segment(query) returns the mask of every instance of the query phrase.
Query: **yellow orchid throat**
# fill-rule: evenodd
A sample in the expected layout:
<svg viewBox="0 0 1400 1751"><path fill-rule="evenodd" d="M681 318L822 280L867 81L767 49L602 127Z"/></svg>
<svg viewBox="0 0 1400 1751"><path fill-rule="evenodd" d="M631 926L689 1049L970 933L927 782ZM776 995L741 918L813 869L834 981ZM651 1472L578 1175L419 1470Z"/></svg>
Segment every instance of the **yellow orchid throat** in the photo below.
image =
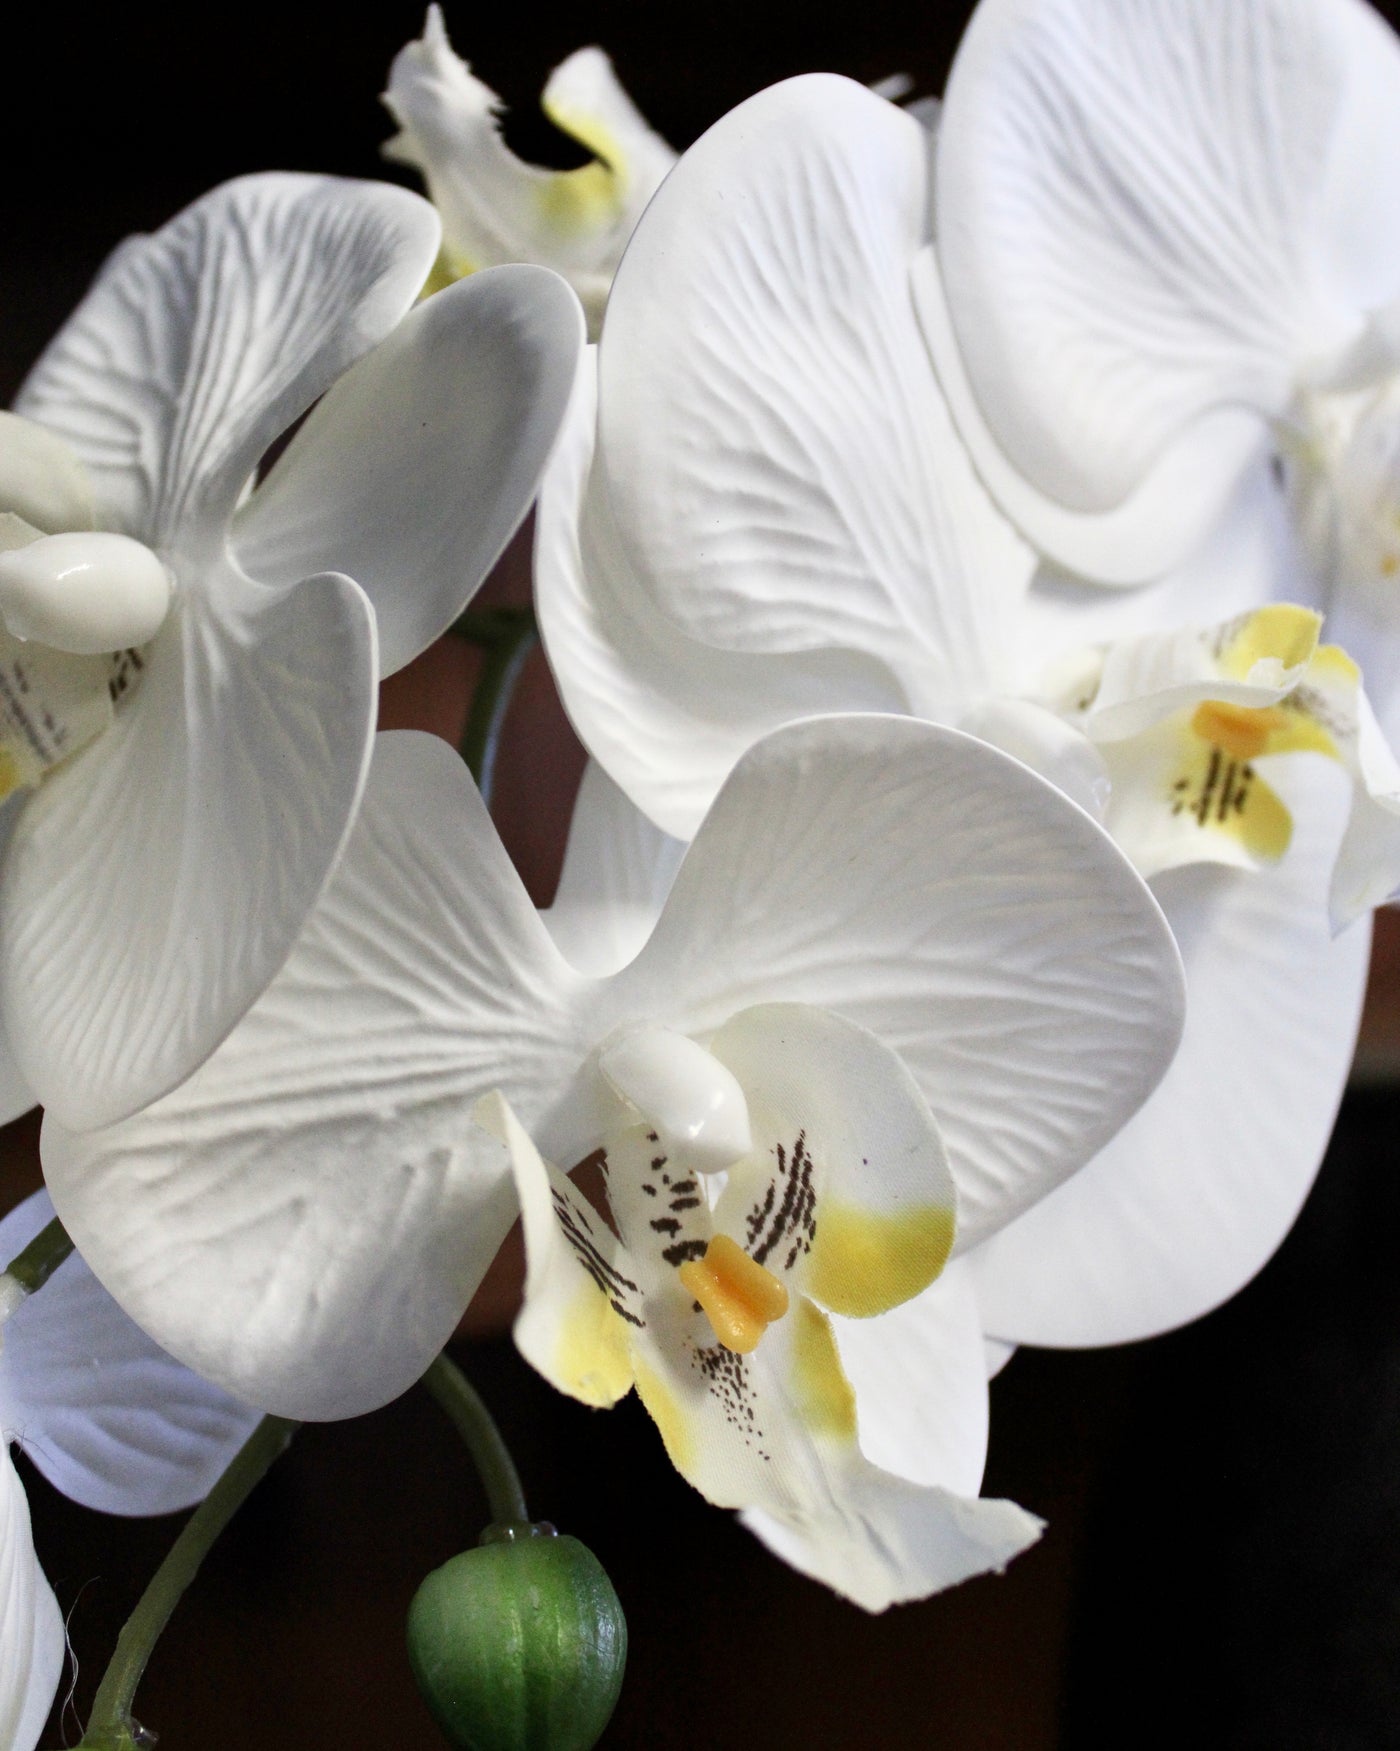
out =
<svg viewBox="0 0 1400 1751"><path fill-rule="evenodd" d="M1355 691L1360 677L1350 658L1336 646L1322 646L1311 657L1303 683L1274 706L1250 707L1209 699L1196 707L1183 728L1181 757L1171 780L1169 801L1173 816L1193 816L1199 827L1234 839L1249 856L1262 862L1274 863L1285 855L1292 838L1292 815L1278 794L1254 769L1253 762L1266 755L1311 752L1339 762L1345 758L1338 740L1346 735L1344 702L1335 695Z"/></svg>
<svg viewBox="0 0 1400 1751"><path fill-rule="evenodd" d="M719 1343L733 1352L746 1355L756 1349L768 1326L786 1315L789 1309L789 1291L773 1273L753 1259L728 1235L718 1234L711 1239L702 1258L687 1261L678 1268L679 1281L704 1310Z"/></svg>

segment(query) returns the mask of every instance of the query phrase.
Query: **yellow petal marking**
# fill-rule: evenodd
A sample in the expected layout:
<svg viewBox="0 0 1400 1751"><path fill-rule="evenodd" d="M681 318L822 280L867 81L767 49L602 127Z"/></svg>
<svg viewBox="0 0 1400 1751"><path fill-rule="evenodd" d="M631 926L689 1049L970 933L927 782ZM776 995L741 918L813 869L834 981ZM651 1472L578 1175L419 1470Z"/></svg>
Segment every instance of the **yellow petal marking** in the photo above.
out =
<svg viewBox="0 0 1400 1751"><path fill-rule="evenodd" d="M0 745L0 799L6 798L25 784L25 779L16 760L10 751Z"/></svg>
<svg viewBox="0 0 1400 1751"><path fill-rule="evenodd" d="M659 1430L668 1456L677 1470L687 1476L693 1468L696 1451L696 1432L695 1419L689 1415L668 1385L649 1368L637 1361L635 1365L635 1383L638 1394Z"/></svg>
<svg viewBox="0 0 1400 1751"><path fill-rule="evenodd" d="M842 1366L830 1320L810 1301L800 1296L795 1310L793 1335L793 1387L807 1424L813 1432L852 1441L857 1437L856 1396Z"/></svg>
<svg viewBox="0 0 1400 1751"><path fill-rule="evenodd" d="M566 234L581 233L613 220L621 209L620 182L606 163L595 162L553 176L539 185L536 196L542 216L550 226Z"/></svg>
<svg viewBox="0 0 1400 1751"><path fill-rule="evenodd" d="M721 1346L742 1355L754 1351L769 1324L783 1317L788 1312L789 1298L785 1285L767 1268L750 1258L730 1236L719 1233L712 1238L703 1259L684 1262L678 1269L679 1282L703 1308Z"/></svg>
<svg viewBox="0 0 1400 1751"><path fill-rule="evenodd" d="M1168 798L1172 816L1191 815L1199 828L1235 839L1254 860L1276 862L1286 851L1291 840L1292 824L1290 813L1275 791L1254 770L1250 762L1257 754L1271 750L1271 739L1284 733L1286 725L1273 721L1286 716L1276 707L1254 710L1208 701L1193 712Z"/></svg>
<svg viewBox="0 0 1400 1751"><path fill-rule="evenodd" d="M855 1205L839 1203L827 1195L818 1203L816 1237L801 1280L803 1289L829 1310L850 1317L870 1317L884 1312L914 1297L936 1279L950 1254L955 1232L955 1211L943 1205L919 1205L883 1214Z"/></svg>
<svg viewBox="0 0 1400 1751"><path fill-rule="evenodd" d="M1221 701L1205 701L1197 708L1191 720L1191 729L1198 736L1238 760L1252 760L1267 751L1272 736L1287 728L1287 715L1277 707L1247 708Z"/></svg>
<svg viewBox="0 0 1400 1751"><path fill-rule="evenodd" d="M555 1379L574 1397L596 1408L609 1408L633 1386L633 1369L626 1326L605 1297L590 1281L582 1286L576 1298L561 1320L554 1360Z"/></svg>
<svg viewBox="0 0 1400 1751"><path fill-rule="evenodd" d="M1219 651L1218 661L1223 674L1233 680L1247 680L1257 664L1265 661L1276 662L1287 670L1299 668L1308 662L1315 652L1322 621L1318 613L1290 604L1275 604L1253 611L1235 624Z"/></svg>

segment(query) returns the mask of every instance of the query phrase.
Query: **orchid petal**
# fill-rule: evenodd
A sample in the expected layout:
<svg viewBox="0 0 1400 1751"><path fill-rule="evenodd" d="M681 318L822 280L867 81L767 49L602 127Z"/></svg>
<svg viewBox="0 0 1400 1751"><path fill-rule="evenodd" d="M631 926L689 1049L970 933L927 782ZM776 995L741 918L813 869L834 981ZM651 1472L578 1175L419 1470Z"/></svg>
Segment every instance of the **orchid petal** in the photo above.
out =
<svg viewBox="0 0 1400 1751"><path fill-rule="evenodd" d="M279 592L255 586L229 568L210 580L210 596L180 600L146 654L142 683L106 733L48 778L19 814L0 887L0 950L4 1027L23 1075L52 1114L75 1129L113 1122L166 1092L204 1060L277 973L337 859L358 802L373 739L375 656L373 616L356 584L330 573Z"/></svg>
<svg viewBox="0 0 1400 1751"><path fill-rule="evenodd" d="M674 160L674 153L647 125L620 85L607 57L597 48L579 50L553 71L542 96L542 108L553 123L596 155L593 162L571 171L548 170L519 160L500 135L501 100L452 50L438 5L431 5L421 39L406 45L395 58L383 100L402 130L383 148L386 156L419 169L444 220L446 264L459 275L502 262L539 262L559 270L575 285L596 328L616 261L641 211Z"/></svg>
<svg viewBox="0 0 1400 1751"><path fill-rule="evenodd" d="M1111 511L1139 487L1185 430L1227 405L1276 416L1287 407L1301 372L1335 370L1362 333L1361 313L1325 207L1354 193L1331 183L1332 150L1356 82L1388 87L1392 109L1400 93L1400 60L1394 40L1362 5L1301 0L1244 0L1228 7L1147 0L1128 8L1091 0L992 0L976 9L950 78L938 154L938 242L954 325L981 408L1012 465L1036 487L1072 511ZM1382 265L1368 277L1400 286L1400 260L1391 237L1369 240ZM1181 521L1205 527L1182 500Z"/></svg>
<svg viewBox="0 0 1400 1751"><path fill-rule="evenodd" d="M0 510L20 516L42 533L91 529L94 524L92 492L84 467L72 448L54 433L11 412L0 412Z"/></svg>
<svg viewBox="0 0 1400 1751"><path fill-rule="evenodd" d="M404 1391L446 1341L510 1225L515 1202L504 1154L470 1126L470 1103L497 1084L522 1111L536 1112L567 1080L586 1050L571 1030L569 999L579 982L552 947L456 754L436 738L403 731L379 737L369 785L346 857L282 973L226 1044L182 1088L123 1124L81 1136L47 1121L41 1147L55 1205L93 1270L130 1315L175 1355L244 1400L287 1415L329 1418L359 1414Z"/></svg>
<svg viewBox="0 0 1400 1751"><path fill-rule="evenodd" d="M1330 911L1334 929L1339 931L1400 892L1400 766L1383 735L1364 691L1356 692L1357 733L1354 748L1348 750L1354 783L1352 812L1338 854L1330 898Z"/></svg>
<svg viewBox="0 0 1400 1751"><path fill-rule="evenodd" d="M981 1319L968 1260L956 1259L920 1295L871 1320L833 1320L840 1359L857 1398L860 1450L873 1465L911 1481L975 1497L981 1485L988 1437L988 1402Z"/></svg>
<svg viewBox="0 0 1400 1751"><path fill-rule="evenodd" d="M28 1506L23 1487L6 1448L0 1440L0 1742L15 1751L36 1751L62 1675L67 1640L62 1615L34 1552Z"/></svg>
<svg viewBox="0 0 1400 1751"><path fill-rule="evenodd" d="M85 464L94 486L99 524L187 558L212 556L222 539L229 516L266 450L358 356L389 332L411 304L432 262L438 235L437 217L421 198L389 185L281 173L243 177L208 193L153 236L132 238L120 247L24 384L16 410L62 436Z"/></svg>
<svg viewBox="0 0 1400 1751"><path fill-rule="evenodd" d="M1299 683L1317 649L1322 617L1306 609L1279 602L1215 627L1188 626L1169 632L1145 632L1115 641L1105 652L1098 687L1084 720L1086 732L1100 742L1132 736L1180 709L1206 701L1222 701L1248 709L1276 704Z"/></svg>
<svg viewBox="0 0 1400 1751"><path fill-rule="evenodd" d="M567 404L584 338L578 304L558 277L540 268L518 266L481 273L426 300L328 390L268 477L237 514L234 549L249 576L284 584L325 569L345 572L364 588L376 612L382 676L400 669L448 627L481 582L530 506Z"/></svg>
<svg viewBox="0 0 1400 1751"><path fill-rule="evenodd" d="M730 778L682 864L657 928L637 959L608 982L599 1021L647 1015L694 1036L714 1029L750 1003L783 1001L816 1004L868 1029L906 1062L937 1121L957 1185L960 1245L982 1238L1097 1152L1159 1080L1179 1037L1182 997L1177 955L1154 903L1106 834L1049 785L973 738L907 718L846 717L813 720L781 730L750 751Z"/></svg>
<svg viewBox="0 0 1400 1751"><path fill-rule="evenodd" d="M832 76L811 76L781 84L740 105L684 156L639 223L615 281L599 352L599 439L597 459L628 566L662 615L691 639L726 650L789 656L825 650L833 662L828 709L861 708L842 688L837 655L848 652L889 673L921 716L954 718L976 692L1003 684L1011 621L1032 570L1032 557L988 499L973 471L938 390L908 296L908 261L929 235L928 137L915 121L858 85Z"/></svg>
<svg viewBox="0 0 1400 1751"><path fill-rule="evenodd" d="M1267 431L1255 412L1230 406L1205 412L1183 435L1166 444L1149 474L1116 505L1076 510L1030 482L1007 457L987 420L962 355L933 248L925 248L912 262L910 284L922 331L961 438L995 502L1018 529L1047 559L1070 573L1106 585L1141 584L1189 563L1199 555L1243 480L1267 454Z"/></svg>
<svg viewBox="0 0 1400 1751"><path fill-rule="evenodd" d="M597 976L612 974L635 956L655 924L686 846L660 831L626 796L595 760L586 765L574 809L559 882L552 906L541 915L557 947L577 970Z"/></svg>
<svg viewBox="0 0 1400 1751"><path fill-rule="evenodd" d="M735 1075L744 1092L754 1133L754 1154L734 1165L714 1219L752 1258L830 1311L860 1319L883 1313L923 1291L941 1273L953 1244L956 1190L935 1122L913 1078L895 1053L871 1033L822 1009L783 1002L748 1008L731 1018L710 1041L710 1052Z"/></svg>
<svg viewBox="0 0 1400 1751"><path fill-rule="evenodd" d="M207 1493L256 1425L258 1416L169 1357L124 1314L75 1253L60 1266L39 1297L24 1301L0 1331L0 1393L5 1427L51 1484L71 1499L100 1512L129 1515L170 1513L194 1505ZM0 1260L15 1256L54 1215L48 1196L39 1192L0 1222Z"/></svg>
<svg viewBox="0 0 1400 1751"><path fill-rule="evenodd" d="M882 1472L862 1457L857 1441L857 1406L838 1354L830 1320L802 1297L749 1357L723 1351L681 1351L661 1341L654 1321L634 1337L638 1394L657 1423L672 1462L715 1505L743 1508L746 1523L787 1561L872 1612L955 1584L970 1575L1000 1568L1037 1538L1041 1524L1010 1502L972 1500L942 1487L926 1488ZM975 1390L985 1397L985 1381L975 1378Z"/></svg>
<svg viewBox="0 0 1400 1751"><path fill-rule="evenodd" d="M656 608L629 573L613 527L606 490L591 478L596 400L595 349L588 349L561 440L543 482L536 529L535 586L541 632L566 710L589 751L627 795L668 835L690 839L731 767L750 744L791 719L829 710L834 696L867 709L903 710L906 703L889 675L845 652L776 657L713 649L681 634Z"/></svg>
<svg viewBox="0 0 1400 1751"><path fill-rule="evenodd" d="M1020 623L1023 673L1034 676L1067 652L1137 634L1172 631L1184 625L1209 625L1278 600L1316 606L1316 583L1301 549L1287 502L1269 466L1250 468L1208 540L1189 560L1149 583L1133 589L1112 589L1042 566L1025 601Z"/></svg>
<svg viewBox="0 0 1400 1751"><path fill-rule="evenodd" d="M514 1324L514 1338L524 1358L558 1390L594 1407L608 1407L631 1390L634 1380L628 1337L629 1327L640 1322L640 1298L625 1251L564 1174L545 1163L508 1105L496 1094L476 1104L476 1121L507 1146L522 1211L527 1267L523 1306Z"/></svg>
<svg viewBox="0 0 1400 1751"><path fill-rule="evenodd" d="M987 1331L1012 1342L1075 1346L1126 1342L1194 1319L1235 1291L1257 1271L1287 1232L1320 1163L1346 1077L1366 974L1369 931L1361 925L1333 940L1324 914L1328 880L1347 806L1347 785L1335 765L1316 759L1275 763L1296 822L1293 842L1280 865L1252 876L1203 865L1176 871L1155 883L1187 964L1186 1029L1178 1056L1155 1095L1090 1165L970 1256Z"/></svg>
<svg viewBox="0 0 1400 1751"><path fill-rule="evenodd" d="M1052 711L1028 701L994 698L979 703L963 717L960 728L1015 758L1047 780L1099 822L1103 820L1112 789L1103 757L1084 733Z"/></svg>

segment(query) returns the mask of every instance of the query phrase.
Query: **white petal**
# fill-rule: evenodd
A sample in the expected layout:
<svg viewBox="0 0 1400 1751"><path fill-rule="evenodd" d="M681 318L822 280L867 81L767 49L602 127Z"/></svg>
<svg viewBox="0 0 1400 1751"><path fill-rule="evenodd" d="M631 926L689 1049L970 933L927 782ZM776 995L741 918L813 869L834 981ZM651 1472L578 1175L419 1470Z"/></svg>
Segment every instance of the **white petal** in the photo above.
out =
<svg viewBox="0 0 1400 1751"><path fill-rule="evenodd" d="M515 1205L505 1155L470 1123L471 1103L496 1085L530 1118L582 1060L585 1047L571 1035L570 998L579 982L552 948L457 755L438 739L405 731L380 737L366 798L346 858L281 975L217 1054L183 1087L126 1123L81 1136L45 1123L45 1173L60 1214L97 1275L128 1312L174 1354L247 1401L289 1415L329 1418L360 1413L404 1391L447 1339L509 1226Z"/></svg>
<svg viewBox="0 0 1400 1751"><path fill-rule="evenodd" d="M36 423L9 412L0 412L0 510L18 515L43 532L90 529L94 522L92 491L81 461L65 441Z"/></svg>
<svg viewBox="0 0 1400 1751"><path fill-rule="evenodd" d="M52 343L24 385L16 409L62 436L86 465L93 484L100 525L180 553L208 555L266 449L354 360L388 332L409 307L432 264L438 237L437 217L421 198L389 185L277 173L241 178L207 194L154 235L129 239L111 258L84 302Z"/></svg>
<svg viewBox="0 0 1400 1751"><path fill-rule="evenodd" d="M598 460L626 559L639 584L675 628L712 647L750 653L851 652L895 678L913 709L928 717L954 718L975 693L1004 684L1012 618L1031 573L1031 557L990 503L969 464L934 379L908 294L908 264L929 235L928 137L914 120L851 81L814 75L772 88L730 113L687 153L646 211L617 273L599 352ZM837 668L826 709L859 709L866 701L841 693Z"/></svg>
<svg viewBox="0 0 1400 1751"><path fill-rule="evenodd" d="M179 598L147 656L141 683L108 732L47 779L19 814L0 885L0 991L6 1032L22 1073L54 1116L79 1129L114 1121L169 1090L208 1055L277 973L337 859L358 802L373 737L375 666L373 615L357 585L329 573L287 590L269 591L225 568L204 598Z"/></svg>
<svg viewBox="0 0 1400 1751"><path fill-rule="evenodd" d="M596 761L588 761L575 804L554 904L541 915L556 945L576 969L598 976L611 974L633 958L652 930L685 849L684 843L665 834L634 806Z"/></svg>
<svg viewBox="0 0 1400 1751"><path fill-rule="evenodd" d="M0 1436L0 1741L12 1751L35 1751L49 1714L63 1669L66 1641L63 1618L34 1552L27 1500L4 1441Z"/></svg>
<svg viewBox="0 0 1400 1751"><path fill-rule="evenodd" d="M1400 768L1363 691L1357 694L1358 731L1354 759L1354 789L1352 809L1334 870L1331 898L1331 914L1334 927L1339 930L1400 891Z"/></svg>
<svg viewBox="0 0 1400 1751"><path fill-rule="evenodd" d="M729 781L682 865L657 928L642 954L606 988L605 1015L646 1015L691 1034L714 1028L751 1003L789 1001L824 1006L868 1029L903 1058L922 1088L948 1151L958 1192L960 1235L971 1245L1096 1153L1156 1084L1176 1045L1183 1001L1176 952L1154 903L1111 842L1081 811L1017 763L966 736L906 718L849 717L812 720L778 732L750 752Z"/></svg>
<svg viewBox="0 0 1400 1751"><path fill-rule="evenodd" d="M597 48L580 49L552 72L541 105L550 120L595 155L593 162L571 171L549 170L518 160L500 136L501 99L451 49L438 5L430 6L422 38L405 46L395 58L383 100L402 130L384 149L387 156L420 169L444 220L447 263L460 274L503 262L539 262L563 272L579 292L596 329L616 262L637 218L676 156L649 128L620 85L606 55Z"/></svg>
<svg viewBox="0 0 1400 1751"><path fill-rule="evenodd" d="M1329 871L1347 806L1345 777L1328 762L1300 757L1275 762L1272 777L1293 807L1296 834L1280 865L1255 875L1199 866L1174 872L1155 883L1184 954L1188 984L1186 1027L1180 1052L1157 1093L1093 1163L973 1254L986 1329L1000 1339L1073 1347L1127 1341L1181 1324L1200 1315L1242 1286L1265 1262L1288 1230L1320 1164L1349 1065L1366 972L1369 931L1360 925L1333 940L1324 911Z"/></svg>
<svg viewBox="0 0 1400 1751"><path fill-rule="evenodd" d="M567 404L583 342L581 310L562 282L545 269L519 266L478 274L425 300L376 348L341 377L311 414L269 477L237 514L234 549L251 577L286 583L325 569L345 572L364 588L378 616L381 675L396 672L445 630L475 590L530 507Z"/></svg>
<svg viewBox="0 0 1400 1751"><path fill-rule="evenodd" d="M599 482L590 482L596 397L593 348L583 364L566 426L542 487L536 530L535 587L541 631L565 707L585 746L619 786L667 835L689 839L729 770L750 743L789 720L829 709L833 696L870 709L902 710L905 702L889 676L843 652L776 657L716 650L683 635L659 612L630 574L613 530L608 495Z"/></svg>
<svg viewBox="0 0 1400 1751"><path fill-rule="evenodd" d="M1180 436L1166 443L1149 473L1116 505L1086 510L1069 507L1025 477L1008 458L989 423L958 342L934 251L928 247L916 257L911 272L911 286L920 323L959 434L995 501L1025 537L1058 567L1101 584L1136 584L1159 577L1191 561L1202 551L1240 484L1267 453L1267 432L1256 412L1231 405L1206 412Z"/></svg>
<svg viewBox="0 0 1400 1751"><path fill-rule="evenodd" d="M943 1590L979 1574L1003 1571L1009 1562L1037 1541L1044 1524L1010 1500L972 1498L941 1487L924 1488L867 1466L854 1466L841 1481L836 1513L785 1518L759 1508L742 1513L743 1523L785 1562L873 1612Z"/></svg>
<svg viewBox="0 0 1400 1751"><path fill-rule="evenodd" d="M1325 204L1350 194L1329 184L1329 156L1356 77L1379 56L1394 104L1400 97L1400 54L1362 6L1302 0L1243 0L1224 8L1208 0L1142 0L1128 7L1103 0L994 0L977 8L950 78L938 153L938 241L954 323L983 412L1014 466L1059 503L1080 511L1111 510L1145 480L1173 439L1205 413L1232 404L1275 415L1285 409L1302 370L1327 370L1358 337L1363 320L1335 263ZM1393 289L1400 284L1400 259L1390 238L1375 238ZM1352 172L1384 181L1391 173L1355 155Z"/></svg>
<svg viewBox="0 0 1400 1751"><path fill-rule="evenodd" d="M1188 624L1208 624L1279 599L1317 607L1315 578L1306 564L1286 500L1266 460L1246 473L1210 539L1187 560L1150 584L1131 589L1110 589L1042 567L1026 599L1020 622L1024 674L1033 677L1064 652L1134 634L1170 630ZM1337 637L1330 618L1326 635Z"/></svg>
<svg viewBox="0 0 1400 1751"><path fill-rule="evenodd" d="M952 1260L937 1281L913 1299L872 1320L834 1320L841 1361L856 1393L860 1449L868 1460L888 1472L924 1485L937 1485L973 1497L981 1487L988 1435L988 1400L981 1321L968 1262Z"/></svg>
<svg viewBox="0 0 1400 1751"><path fill-rule="evenodd" d="M256 1425L258 1413L232 1399L165 1354L118 1307L75 1253L36 1295L25 1301L0 1330L0 1395L8 1431L53 1486L84 1506L106 1513L132 1515L170 1513L190 1506L204 1497ZM40 1192L0 1222L0 1261L14 1257L53 1215L48 1197Z"/></svg>
<svg viewBox="0 0 1400 1751"><path fill-rule="evenodd" d="M964 716L958 727L1008 754L1048 780L1094 818L1102 822L1112 788L1102 756L1085 734L1050 710L1024 700L992 699L980 703Z"/></svg>

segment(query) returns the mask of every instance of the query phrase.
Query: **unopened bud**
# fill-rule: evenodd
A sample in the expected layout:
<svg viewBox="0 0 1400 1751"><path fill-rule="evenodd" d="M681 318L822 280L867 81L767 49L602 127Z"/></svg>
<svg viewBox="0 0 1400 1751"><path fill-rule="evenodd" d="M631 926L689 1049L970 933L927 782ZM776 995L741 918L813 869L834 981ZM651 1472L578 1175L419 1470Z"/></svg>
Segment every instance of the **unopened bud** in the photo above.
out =
<svg viewBox="0 0 1400 1751"><path fill-rule="evenodd" d="M627 1628L621 1605L601 1564L586 1546L542 1523L490 1527L477 1548L456 1555L424 1580L411 1603L407 1629L408 1651L417 1684L439 1726L456 1751L590 1751L604 1730L620 1692L627 1652Z"/></svg>

